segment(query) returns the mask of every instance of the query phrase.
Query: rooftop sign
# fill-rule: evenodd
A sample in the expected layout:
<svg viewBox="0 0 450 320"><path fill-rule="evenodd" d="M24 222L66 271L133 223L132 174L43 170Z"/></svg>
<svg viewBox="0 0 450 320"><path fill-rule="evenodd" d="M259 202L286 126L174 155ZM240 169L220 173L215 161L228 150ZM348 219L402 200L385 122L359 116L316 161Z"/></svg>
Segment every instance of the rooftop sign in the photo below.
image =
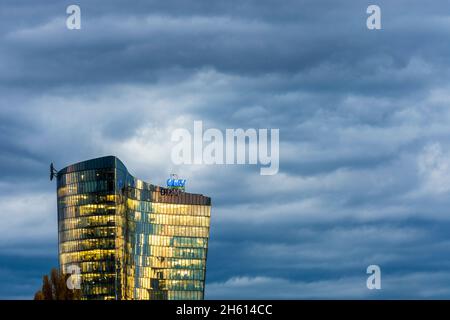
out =
<svg viewBox="0 0 450 320"><path fill-rule="evenodd" d="M169 179L167 179L167 188L172 189L178 189L183 191L185 190L186 180L187 179L180 179L175 175L173 173Z"/></svg>

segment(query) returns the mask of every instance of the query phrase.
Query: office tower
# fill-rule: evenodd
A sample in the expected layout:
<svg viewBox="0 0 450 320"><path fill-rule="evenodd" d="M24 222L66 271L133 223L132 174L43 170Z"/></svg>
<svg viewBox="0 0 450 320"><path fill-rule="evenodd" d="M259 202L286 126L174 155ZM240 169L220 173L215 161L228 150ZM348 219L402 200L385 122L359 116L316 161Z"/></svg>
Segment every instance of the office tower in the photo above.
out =
<svg viewBox="0 0 450 320"><path fill-rule="evenodd" d="M204 295L206 265L210 220L211 199L205 196L156 186L133 177L122 162L114 156L109 156L76 163L58 171L57 178L59 255L60 268L65 273L80 272L82 295L83 299L202 299Z"/></svg>

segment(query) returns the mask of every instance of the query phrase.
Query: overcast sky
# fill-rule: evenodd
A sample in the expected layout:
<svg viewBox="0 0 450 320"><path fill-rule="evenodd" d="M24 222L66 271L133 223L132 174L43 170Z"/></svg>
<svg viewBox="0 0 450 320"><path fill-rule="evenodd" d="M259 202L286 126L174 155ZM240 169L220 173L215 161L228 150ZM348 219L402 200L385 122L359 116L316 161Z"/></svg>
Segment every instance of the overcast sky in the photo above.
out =
<svg viewBox="0 0 450 320"><path fill-rule="evenodd" d="M450 4L446 1L344 1L238 0L120 1L2 0L0 6L0 293L0 299L31 298L41 284L41 276L57 264L56 183L48 181L48 165L52 160L57 168L99 156L117 155L135 177L161 185L172 171L188 179L188 191L211 195L213 203L210 245L208 255L206 298L450 298ZM193 129L193 120L202 120L205 128L280 128L280 172L273 176L260 176L256 166L174 166L171 161L171 132L176 128ZM368 4L378 4L382 11L382 30L369 31L366 26ZM366 268L373 263L382 269L382 290L366 289ZM66 29L66 6L81 5L82 30Z"/></svg>

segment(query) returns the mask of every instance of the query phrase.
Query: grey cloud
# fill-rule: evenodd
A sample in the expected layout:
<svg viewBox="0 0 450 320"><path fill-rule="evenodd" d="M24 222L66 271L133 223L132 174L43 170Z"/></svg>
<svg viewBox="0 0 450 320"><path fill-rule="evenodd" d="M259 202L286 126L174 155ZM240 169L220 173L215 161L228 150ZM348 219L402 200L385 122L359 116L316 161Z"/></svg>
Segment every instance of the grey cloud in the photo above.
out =
<svg viewBox="0 0 450 320"><path fill-rule="evenodd" d="M169 68L179 68L194 71L200 68L211 68L226 73L254 76L277 73L300 76L299 85L307 90L373 93L382 90L384 94L398 94L412 89L416 91L431 85L431 79L424 81L422 77L423 72L434 72L433 82L448 76L445 69L427 65L430 58L440 67L445 63L443 59L447 52L440 44L448 34L436 31L432 19L441 13L440 7L421 20L422 25L434 27L405 38L406 25L414 30L416 19L402 19L403 25L398 25L388 13L386 18L392 29L376 37L366 32L362 26L366 16L363 5L358 1L347 4L304 2L292 2L274 6L273 2L233 2L227 5L202 2L196 5L174 2L170 5L162 5L152 2L131 7L119 13L113 10L119 5L114 2L101 6L91 2L80 3L86 13L85 29L76 33L64 29L64 15L56 15L55 9L49 11L50 17L46 22L24 24L23 29L8 31L3 38L7 45L7 57L15 68L3 73L3 86L58 86L62 84L87 84L133 82L154 82ZM389 3L381 4L387 12L401 13L406 3L393 4ZM443 50L427 50L438 45ZM30 12L30 20L34 22L34 15ZM288 19L292 14L297 19Z"/></svg>
<svg viewBox="0 0 450 320"><path fill-rule="evenodd" d="M433 273L420 272L416 273L409 273L389 275L384 277L384 286L381 287L384 294L377 290L371 291L364 287L366 278L364 276L356 277L346 277L312 282L296 281L280 278L258 277L235 277L223 282L212 283L208 288L205 295L207 299L236 299L238 294L240 299L279 299L356 299L378 299L383 296L386 299L421 299L444 298L448 296L449 292L448 274L443 272ZM271 288L270 292L265 288ZM434 289L429 291L430 286Z"/></svg>

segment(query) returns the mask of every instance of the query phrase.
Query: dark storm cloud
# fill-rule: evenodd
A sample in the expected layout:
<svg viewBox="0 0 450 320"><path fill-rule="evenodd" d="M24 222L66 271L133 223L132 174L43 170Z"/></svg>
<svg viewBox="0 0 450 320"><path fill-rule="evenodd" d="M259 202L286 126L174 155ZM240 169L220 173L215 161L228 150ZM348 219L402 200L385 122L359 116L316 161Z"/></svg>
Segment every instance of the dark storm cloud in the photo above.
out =
<svg viewBox="0 0 450 320"><path fill-rule="evenodd" d="M440 30L436 33L435 19L440 17L443 8L437 7L418 22L417 14L408 12L413 6L406 2L384 3L386 15L384 22L389 28L377 34L369 34L365 28L365 7L359 0L344 3L289 1L280 5L274 2L232 1L222 4L195 1L191 5L177 1L167 5L156 2L146 2L123 10L123 3L111 1L106 4L82 1L83 19L83 32L70 32L64 28L65 15L55 9L49 10L44 21L41 8L36 12L24 10L22 14L22 29L7 28L3 33L6 57L14 67L2 72L2 84L9 86L58 86L62 84L86 84L155 81L169 69L197 70L205 67L232 74L255 76L280 73L294 77L291 86L311 91L362 92L368 94L399 94L419 90L441 80L448 70L437 67L445 65L448 52L445 42L448 32ZM426 61L433 59L436 74L432 79L423 79L421 72L427 72ZM5 24L14 24L7 16ZM409 18L397 19L406 13ZM285 85L280 91L286 91Z"/></svg>
<svg viewBox="0 0 450 320"><path fill-rule="evenodd" d="M135 175L156 184L164 182L167 173L177 171L189 180L189 191L205 193L214 199L208 269L207 298L310 298L327 297L356 298L449 297L449 244L450 140L448 103L450 38L449 5L445 0L426 4L421 1L376 1L382 8L382 31L367 31L366 22L368 1L134 1L131 5L120 1L77 1L82 10L82 30L70 31L65 28L65 7L74 2L5 0L0 6L0 202L2 208L0 229L2 277L9 279L1 285L0 298L30 297L38 287L41 275L56 264L55 186L48 181L48 163L54 161L58 169L77 161L109 154L118 155ZM252 166L173 166L170 160L170 134L177 126L192 130L193 120L203 120L205 128L280 128L280 174L270 177L259 176L259 168ZM384 275L383 290L377 294L365 289L365 268L370 264L380 264Z"/></svg>

